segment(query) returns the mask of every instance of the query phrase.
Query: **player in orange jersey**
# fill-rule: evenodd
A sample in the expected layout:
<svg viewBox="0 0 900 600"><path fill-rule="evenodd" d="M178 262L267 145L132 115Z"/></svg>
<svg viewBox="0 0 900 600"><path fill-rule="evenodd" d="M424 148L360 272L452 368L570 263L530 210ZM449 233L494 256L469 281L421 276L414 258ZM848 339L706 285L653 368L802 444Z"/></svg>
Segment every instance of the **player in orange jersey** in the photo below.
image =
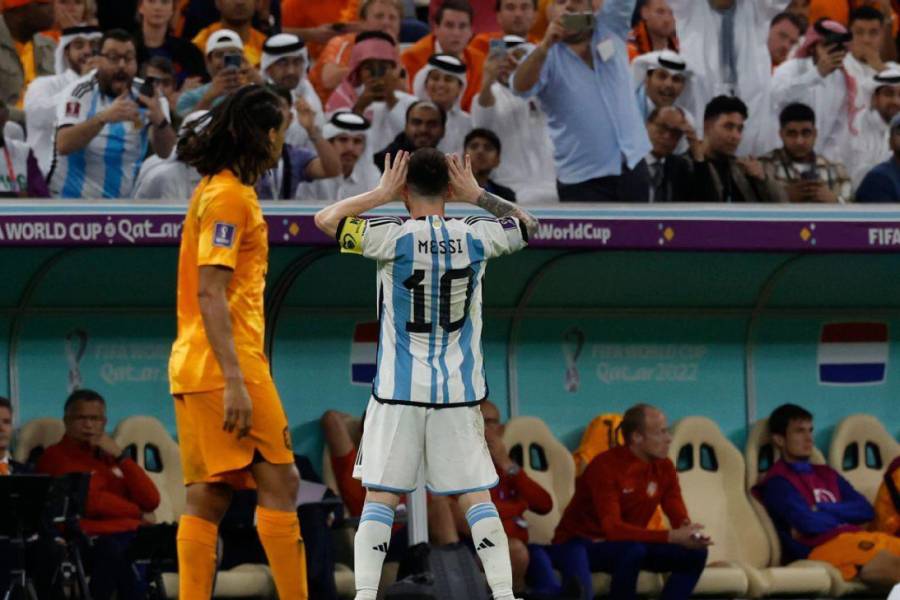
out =
<svg viewBox="0 0 900 600"><path fill-rule="evenodd" d="M253 184L280 158L287 127L277 97L257 85L240 89L193 126L178 144L178 156L203 176L191 200L185 220L179 256L177 299L178 334L172 350L169 368L188 501L178 529L179 597L183 600L208 600L211 596L216 564L217 528L231 501L233 489L258 487L257 523L259 536L268 558L279 596L291 600L307 598L305 553L295 507L300 478L294 464L287 420L269 370L263 348L264 334L263 294L268 260L268 235Z"/></svg>

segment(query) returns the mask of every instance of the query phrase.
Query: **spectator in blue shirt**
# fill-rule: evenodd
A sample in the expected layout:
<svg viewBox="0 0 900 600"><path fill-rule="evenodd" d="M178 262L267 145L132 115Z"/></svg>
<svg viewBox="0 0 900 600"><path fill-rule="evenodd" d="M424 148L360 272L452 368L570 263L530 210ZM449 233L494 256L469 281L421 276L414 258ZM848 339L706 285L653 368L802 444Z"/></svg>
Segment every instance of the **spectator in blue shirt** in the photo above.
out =
<svg viewBox="0 0 900 600"><path fill-rule="evenodd" d="M647 201L649 186L649 174L643 159L652 149L634 98L626 41L636 0L607 0L595 15L590 14L591 0L558 0L556 6L559 13L549 26L542 42L521 63L514 74L510 88L521 97L537 96L547 116L549 133L553 142L560 201Z"/></svg>
<svg viewBox="0 0 900 600"><path fill-rule="evenodd" d="M890 159L874 167L864 178L857 191L856 202L863 203L887 203L900 202L900 114L893 117L890 123L890 145L893 155Z"/></svg>

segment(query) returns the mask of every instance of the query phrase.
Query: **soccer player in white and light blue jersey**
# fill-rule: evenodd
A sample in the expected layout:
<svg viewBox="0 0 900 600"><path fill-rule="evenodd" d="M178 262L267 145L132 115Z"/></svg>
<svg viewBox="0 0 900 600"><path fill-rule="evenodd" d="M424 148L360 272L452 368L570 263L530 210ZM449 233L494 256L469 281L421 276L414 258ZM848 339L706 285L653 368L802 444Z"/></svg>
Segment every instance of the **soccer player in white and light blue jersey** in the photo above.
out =
<svg viewBox="0 0 900 600"><path fill-rule="evenodd" d="M59 97L54 157L49 178L54 197L78 199L83 198L131 198L133 185L150 144L160 158L168 157L176 141L175 132L170 123L169 109L166 99L157 92L149 97L141 94L142 80L134 78L137 71L136 44L126 31L113 29L105 33L100 43L100 55L96 71L72 83Z"/></svg>
<svg viewBox="0 0 900 600"><path fill-rule="evenodd" d="M482 283L487 260L522 249L537 228L537 220L524 210L481 189L472 173L470 163L432 149L420 149L410 156L402 151L392 163L389 154L378 188L327 207L316 215L317 227L338 239L342 252L359 254L377 261L380 328L377 370L354 474L368 491L355 542L356 600L375 600L398 497L415 489L419 464L424 461L427 487L435 495L458 495L495 600L513 600L508 542L489 491L499 481L486 445L480 404L488 395L481 342L482 316ZM494 215L457 220L444 218L445 203L454 200L478 205ZM411 216L407 221L392 217L358 218L365 212L402 197Z"/></svg>

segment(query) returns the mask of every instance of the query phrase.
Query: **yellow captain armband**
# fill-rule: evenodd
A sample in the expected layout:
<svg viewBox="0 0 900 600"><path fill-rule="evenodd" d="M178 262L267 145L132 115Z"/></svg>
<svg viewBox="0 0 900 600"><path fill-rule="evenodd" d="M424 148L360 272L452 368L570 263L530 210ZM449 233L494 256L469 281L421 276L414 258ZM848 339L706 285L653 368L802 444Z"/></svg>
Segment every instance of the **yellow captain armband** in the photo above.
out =
<svg viewBox="0 0 900 600"><path fill-rule="evenodd" d="M362 247L364 235L367 228L367 220L356 217L350 217L343 220L337 234L337 239L341 249L341 253L359 254L363 253Z"/></svg>

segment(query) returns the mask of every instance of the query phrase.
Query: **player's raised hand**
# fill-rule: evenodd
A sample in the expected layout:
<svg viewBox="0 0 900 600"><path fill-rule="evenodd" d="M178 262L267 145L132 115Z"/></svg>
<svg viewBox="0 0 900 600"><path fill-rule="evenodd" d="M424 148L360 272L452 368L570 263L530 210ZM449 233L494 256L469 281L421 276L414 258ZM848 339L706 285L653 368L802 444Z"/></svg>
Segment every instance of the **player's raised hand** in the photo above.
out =
<svg viewBox="0 0 900 600"><path fill-rule="evenodd" d="M238 439L245 437L250 431L252 424L252 402L246 387L243 381L228 379L224 392L224 418L223 429L230 433L236 431Z"/></svg>
<svg viewBox="0 0 900 600"><path fill-rule="evenodd" d="M391 154L387 153L385 157L384 171L378 187L384 195L385 202L392 201L399 197L406 182L410 152L400 150L392 160Z"/></svg>
<svg viewBox="0 0 900 600"><path fill-rule="evenodd" d="M467 153L464 164L457 154L449 154L447 158L450 177L450 184L452 195L454 200L467 203L476 204L484 191L478 183L472 171L470 157Z"/></svg>

